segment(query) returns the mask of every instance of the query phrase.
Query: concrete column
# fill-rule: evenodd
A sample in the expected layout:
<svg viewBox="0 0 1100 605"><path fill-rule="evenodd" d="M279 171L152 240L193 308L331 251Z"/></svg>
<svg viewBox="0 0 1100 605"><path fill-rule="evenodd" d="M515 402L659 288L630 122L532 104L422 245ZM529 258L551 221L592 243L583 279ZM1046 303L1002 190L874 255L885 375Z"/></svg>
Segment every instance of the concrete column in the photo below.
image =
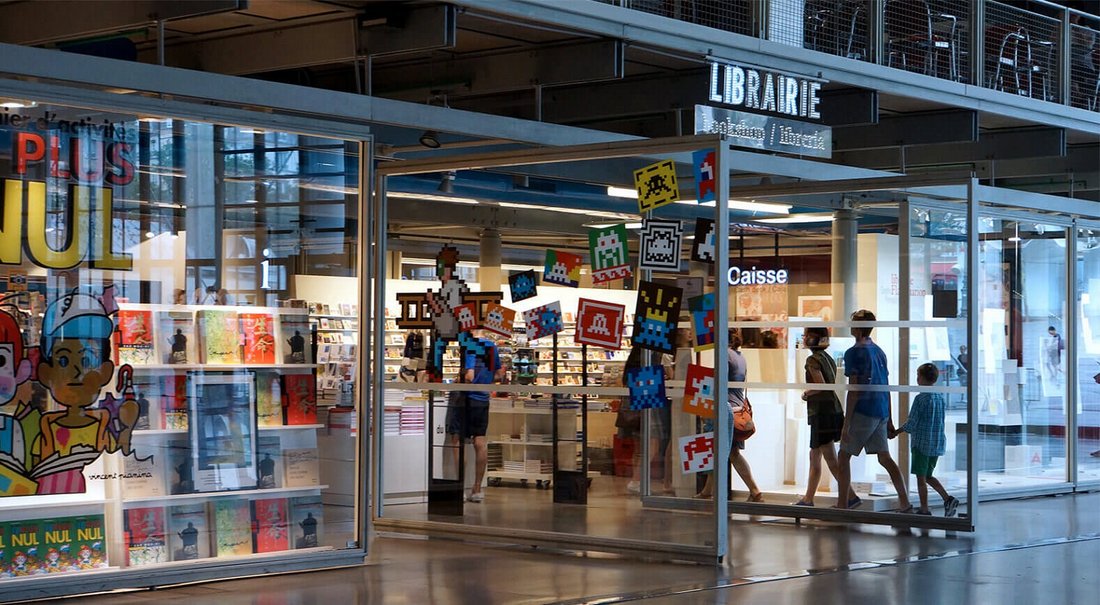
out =
<svg viewBox="0 0 1100 605"><path fill-rule="evenodd" d="M387 257L386 270L386 279L401 279L401 270L403 258L403 253L400 251L391 251L386 252Z"/></svg>
<svg viewBox="0 0 1100 605"><path fill-rule="evenodd" d="M839 321L847 320L857 308L858 261L857 257L858 231L858 221L853 210L837 210L835 214L835 219L832 226L832 251L831 274L834 320ZM833 332L837 335L849 335L849 331L837 329Z"/></svg>
<svg viewBox="0 0 1100 605"><path fill-rule="evenodd" d="M501 237L499 231L493 228L482 229L479 250L480 261L479 276L480 291L499 291L502 283L501 256Z"/></svg>

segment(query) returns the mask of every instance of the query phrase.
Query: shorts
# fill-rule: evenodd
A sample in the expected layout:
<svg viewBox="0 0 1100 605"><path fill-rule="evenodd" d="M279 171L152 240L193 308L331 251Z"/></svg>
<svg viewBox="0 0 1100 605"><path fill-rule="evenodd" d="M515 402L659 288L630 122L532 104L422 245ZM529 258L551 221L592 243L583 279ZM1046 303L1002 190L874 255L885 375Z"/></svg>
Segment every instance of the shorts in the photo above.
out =
<svg viewBox="0 0 1100 605"><path fill-rule="evenodd" d="M869 454L876 454L880 452L888 452L888 442L887 429L889 421L889 417L877 418L855 412L847 421L848 425L848 440L841 440L840 450L852 456L857 456L863 451Z"/></svg>
<svg viewBox="0 0 1100 605"><path fill-rule="evenodd" d="M928 456L914 449L911 452L910 472L915 476L922 477L932 477L936 464L938 460L938 456Z"/></svg>
<svg viewBox="0 0 1100 605"><path fill-rule="evenodd" d="M820 413L809 416L808 421L810 428L810 449L816 449L824 445L840 441L844 420L843 414L831 412L829 413Z"/></svg>
<svg viewBox="0 0 1100 605"><path fill-rule="evenodd" d="M745 440L733 439L732 438L734 434L734 424L733 413L729 414L728 428L724 435L727 440L731 440L731 449L745 450ZM703 432L713 432L715 425L714 419L707 418L703 422Z"/></svg>
<svg viewBox="0 0 1100 605"><path fill-rule="evenodd" d="M479 402L471 402L466 406L449 406L446 415L446 434L459 435L462 439L473 437L482 437L486 435L489 418L489 408L487 402L483 404Z"/></svg>

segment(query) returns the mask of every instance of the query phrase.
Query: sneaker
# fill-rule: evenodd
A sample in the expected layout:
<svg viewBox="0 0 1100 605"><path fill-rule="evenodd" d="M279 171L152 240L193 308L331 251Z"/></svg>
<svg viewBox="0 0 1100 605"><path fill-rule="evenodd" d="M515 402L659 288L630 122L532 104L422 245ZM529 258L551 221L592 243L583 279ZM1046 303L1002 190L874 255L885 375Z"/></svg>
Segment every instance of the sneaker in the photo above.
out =
<svg viewBox="0 0 1100 605"><path fill-rule="evenodd" d="M484 498L484 492L478 492L476 493L471 493L467 498L468 501L474 503L479 503L483 502Z"/></svg>
<svg viewBox="0 0 1100 605"><path fill-rule="evenodd" d="M629 481L626 487L627 494L640 494L640 485L638 481Z"/></svg>
<svg viewBox="0 0 1100 605"><path fill-rule="evenodd" d="M953 517L956 515L958 507L960 503L958 499L953 496L949 496L944 502L944 513L945 517Z"/></svg>
<svg viewBox="0 0 1100 605"><path fill-rule="evenodd" d="M814 503L805 501L800 499L796 502L791 504L794 506L797 506L814 507Z"/></svg>

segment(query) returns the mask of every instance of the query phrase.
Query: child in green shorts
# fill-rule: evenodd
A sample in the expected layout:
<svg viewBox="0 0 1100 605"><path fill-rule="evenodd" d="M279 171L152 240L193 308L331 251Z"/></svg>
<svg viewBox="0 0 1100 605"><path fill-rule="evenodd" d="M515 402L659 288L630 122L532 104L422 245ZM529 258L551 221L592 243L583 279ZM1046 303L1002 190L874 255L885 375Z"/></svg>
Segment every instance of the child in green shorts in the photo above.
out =
<svg viewBox="0 0 1100 605"><path fill-rule="evenodd" d="M945 402L939 393L921 393L915 398L906 422L892 434L891 438L902 432L908 432L911 437L911 473L916 476L919 490L920 508L916 514L931 515L928 505L928 487L930 484L943 499L946 517L955 516L959 503L958 499L948 493L942 483L932 475L938 458L944 454L946 445L945 428ZM917 369L918 384L922 386L931 386L937 382L939 374L937 367L931 363L925 363Z"/></svg>

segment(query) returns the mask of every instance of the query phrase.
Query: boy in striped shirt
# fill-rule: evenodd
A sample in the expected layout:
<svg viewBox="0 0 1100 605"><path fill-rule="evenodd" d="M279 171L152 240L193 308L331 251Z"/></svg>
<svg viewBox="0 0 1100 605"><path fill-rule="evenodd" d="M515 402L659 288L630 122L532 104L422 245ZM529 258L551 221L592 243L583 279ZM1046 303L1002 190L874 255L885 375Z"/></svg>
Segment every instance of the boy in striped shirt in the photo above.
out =
<svg viewBox="0 0 1100 605"><path fill-rule="evenodd" d="M943 499L946 517L955 516L959 503L958 499L950 495L939 480L934 477L933 473L938 457L944 455L946 442L944 423L945 405L943 398L937 393L921 393L915 398L906 422L892 434L891 438L902 432L911 434L911 472L917 479L920 503L920 508L916 514L931 515L928 505L928 487L930 484ZM922 386L932 386L938 381L939 370L933 363L925 363L917 369L918 384Z"/></svg>

